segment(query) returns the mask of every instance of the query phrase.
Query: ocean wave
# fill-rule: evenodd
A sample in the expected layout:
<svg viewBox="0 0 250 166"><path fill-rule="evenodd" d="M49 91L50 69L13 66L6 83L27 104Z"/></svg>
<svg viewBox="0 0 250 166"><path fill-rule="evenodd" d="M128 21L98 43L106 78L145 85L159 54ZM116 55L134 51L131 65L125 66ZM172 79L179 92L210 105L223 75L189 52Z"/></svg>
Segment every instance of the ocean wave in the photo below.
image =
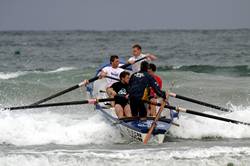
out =
<svg viewBox="0 0 250 166"><path fill-rule="evenodd" d="M36 74L45 73L43 74L55 73L67 71L74 70L77 68L73 67L61 67L59 68L54 70L48 71L41 71L37 70L33 71L25 71L9 72L0 72L0 79L4 79L5 80L15 78L19 78L17 77L23 76L29 74Z"/></svg>
<svg viewBox="0 0 250 166"><path fill-rule="evenodd" d="M53 143L56 144L74 145L85 144L104 144L113 143L120 140L118 131L112 130L112 126L105 122L99 114L95 114L87 118L79 118L79 114L73 114L75 113L68 114L62 113L64 114L45 111L46 112L37 113L11 112L6 111L0 113L0 144L4 143L18 145L20 146L25 145L41 145Z"/></svg>
<svg viewBox="0 0 250 166"><path fill-rule="evenodd" d="M58 68L58 69L46 72L44 73L54 73L66 71L73 70L77 69L74 67L60 67L62 68Z"/></svg>
<svg viewBox="0 0 250 166"><path fill-rule="evenodd" d="M61 113L46 111L37 113L31 112L1 112L0 117L0 143L14 144L19 146L28 145L42 145L51 143L69 145L106 144L123 143L124 139L122 138L118 129L116 130L98 114L92 114L91 116L79 118L79 115L84 117L84 114L80 115L75 113L63 113L59 110L56 110ZM239 125L201 117L197 116L187 116L183 113L176 122L176 123L180 124L180 127L172 126L170 130L171 135L177 138L188 139L197 139L201 140L205 138L232 138L236 139L245 138L250 138L250 126ZM250 122L250 106L247 110L237 111L223 115L219 115L213 112L208 113L245 122Z"/></svg>
<svg viewBox="0 0 250 166"><path fill-rule="evenodd" d="M123 166L136 165L140 166L163 165L181 166L182 165L209 165L213 166L222 165L228 165L229 163L238 165L247 165L250 161L249 157L250 153L250 147L231 147L214 146L207 148L201 148L197 147L193 148L188 147L174 148L158 148L128 149L127 150L121 149L93 149L71 150L67 150L63 149L42 151L28 150L24 150L20 152L15 151L11 153L5 154L1 154L0 159L0 165L32 165L39 166L37 165L54 166L72 166L89 165L94 166L105 165L112 166L119 165Z"/></svg>
<svg viewBox="0 0 250 166"><path fill-rule="evenodd" d="M247 65L226 66L222 66L204 65L186 65L188 66L182 65L178 65L180 66L159 66L158 69L160 71L172 71L170 70L179 71L190 71L198 73L202 73L215 74L222 75L239 76L250 76L250 67Z"/></svg>
<svg viewBox="0 0 250 166"><path fill-rule="evenodd" d="M193 115L187 116L187 114L183 113L182 113L176 123L180 124L180 127L173 126L170 130L171 134L176 137L186 139L194 139L215 138L233 138L237 139L242 138L250 138L250 126L231 123L216 120ZM232 112L225 114L220 114L213 112L204 112L206 113L235 120L250 123L250 107L248 107L244 109L243 110L241 106L238 107L234 106L234 112Z"/></svg>
<svg viewBox="0 0 250 166"><path fill-rule="evenodd" d="M24 71L20 71L16 72L11 72L3 73L5 72L0 72L0 79L9 79L16 78L20 76L28 74L30 72Z"/></svg>

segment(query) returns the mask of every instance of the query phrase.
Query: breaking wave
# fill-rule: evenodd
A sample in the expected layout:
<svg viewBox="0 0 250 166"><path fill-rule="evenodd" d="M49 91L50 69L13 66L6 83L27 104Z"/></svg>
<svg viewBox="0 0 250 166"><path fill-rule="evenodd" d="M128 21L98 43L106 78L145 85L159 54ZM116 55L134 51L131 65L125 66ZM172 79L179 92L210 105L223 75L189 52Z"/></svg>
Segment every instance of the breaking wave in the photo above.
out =
<svg viewBox="0 0 250 166"><path fill-rule="evenodd" d="M40 73L48 74L49 73L56 73L66 71L77 69L74 67L62 67L54 70L48 71L38 71L40 70L32 71L25 71L9 72L0 72L0 79L4 79L4 80L8 79L17 78L24 75L35 73L35 74Z"/></svg>
<svg viewBox="0 0 250 166"><path fill-rule="evenodd" d="M94 111L92 110L81 109L82 113L76 113L77 110L72 109L69 113L60 113L64 110L56 110L59 112L51 112L46 110L39 110L39 112L13 112L5 111L1 112L0 117L0 144L12 144L20 146L25 145L40 145L53 143L56 144L75 145L84 144L104 144L114 143L120 140L120 136L118 130L112 130L112 126L108 123L98 114L92 114L85 111ZM85 117L90 114L92 116Z"/></svg>
<svg viewBox="0 0 250 166"><path fill-rule="evenodd" d="M63 108L64 110L59 109L51 111L42 109L38 112L31 111L15 112L3 111L0 115L0 143L4 143L18 145L37 145L54 143L55 144L75 145L84 144L101 144L120 143L124 142L119 132L119 130L110 125L103 117L89 109ZM239 125L196 116L188 116L182 113L179 119L176 123L180 124L180 128L173 125L169 132L175 137L185 139L223 138L250 138L250 126ZM213 112L205 112L207 113L225 117L246 122L250 122L250 107L240 111L236 111L223 115L219 115ZM65 113L65 109L69 111Z"/></svg>
<svg viewBox="0 0 250 166"><path fill-rule="evenodd" d="M215 138L250 138L250 126L230 123L216 120L202 117L193 115L188 115L184 113L182 113L178 121L177 119L177 123L180 124L180 128L173 125L170 129L171 134L176 137L186 139L194 139ZM230 113L224 114L220 114L213 112L204 112L206 113L227 118L232 119L239 121L250 123L250 107L245 108L243 109L240 107L234 107L235 111Z"/></svg>
<svg viewBox="0 0 250 166"><path fill-rule="evenodd" d="M187 66L183 65L179 66L161 66L157 69L160 71L172 71L170 70L179 71L190 71L198 73L204 73L221 75L238 76L250 76L250 67L247 65L229 66L222 66L204 65L189 65Z"/></svg>

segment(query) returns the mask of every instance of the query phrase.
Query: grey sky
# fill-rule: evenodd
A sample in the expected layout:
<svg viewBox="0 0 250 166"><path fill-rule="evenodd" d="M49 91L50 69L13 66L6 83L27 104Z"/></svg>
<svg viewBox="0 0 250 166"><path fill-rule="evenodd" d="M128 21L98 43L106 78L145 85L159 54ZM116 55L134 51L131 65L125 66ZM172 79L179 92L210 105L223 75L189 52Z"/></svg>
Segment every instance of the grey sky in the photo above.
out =
<svg viewBox="0 0 250 166"><path fill-rule="evenodd" d="M0 30L69 30L73 29L90 30L121 30L154 29L220 29L243 28L250 28L250 0L0 0Z"/></svg>

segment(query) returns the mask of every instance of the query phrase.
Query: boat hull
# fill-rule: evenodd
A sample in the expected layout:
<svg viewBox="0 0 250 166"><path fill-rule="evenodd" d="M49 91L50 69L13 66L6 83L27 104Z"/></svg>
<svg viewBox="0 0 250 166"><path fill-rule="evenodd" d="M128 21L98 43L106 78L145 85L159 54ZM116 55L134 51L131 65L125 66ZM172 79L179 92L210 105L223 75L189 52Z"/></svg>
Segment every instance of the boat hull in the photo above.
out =
<svg viewBox="0 0 250 166"><path fill-rule="evenodd" d="M122 135L126 138L132 141L140 142L144 142L147 133L150 128L152 123L153 123L154 119L153 117L148 117L148 118L144 120L140 120L140 118L136 118L134 117L130 118L118 119L114 114L114 110L112 109L106 108L108 109L103 108L101 105L97 105L96 108L97 111L102 113L103 116L114 125L118 128L119 128ZM171 119L162 118L161 117L157 123L156 127L153 131L150 141L151 142L163 143L164 140L170 128L172 123Z"/></svg>

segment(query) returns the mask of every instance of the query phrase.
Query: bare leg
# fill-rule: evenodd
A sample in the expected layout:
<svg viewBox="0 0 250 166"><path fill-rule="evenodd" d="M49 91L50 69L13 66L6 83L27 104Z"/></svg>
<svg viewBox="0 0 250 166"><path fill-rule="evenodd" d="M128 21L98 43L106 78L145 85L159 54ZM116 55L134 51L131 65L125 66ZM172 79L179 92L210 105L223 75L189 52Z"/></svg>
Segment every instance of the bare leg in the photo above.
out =
<svg viewBox="0 0 250 166"><path fill-rule="evenodd" d="M116 104L115 106L115 110L116 114L119 119L124 117L123 109L120 104Z"/></svg>
<svg viewBox="0 0 250 166"><path fill-rule="evenodd" d="M124 108L124 112L126 117L132 117L130 106L128 103Z"/></svg>

